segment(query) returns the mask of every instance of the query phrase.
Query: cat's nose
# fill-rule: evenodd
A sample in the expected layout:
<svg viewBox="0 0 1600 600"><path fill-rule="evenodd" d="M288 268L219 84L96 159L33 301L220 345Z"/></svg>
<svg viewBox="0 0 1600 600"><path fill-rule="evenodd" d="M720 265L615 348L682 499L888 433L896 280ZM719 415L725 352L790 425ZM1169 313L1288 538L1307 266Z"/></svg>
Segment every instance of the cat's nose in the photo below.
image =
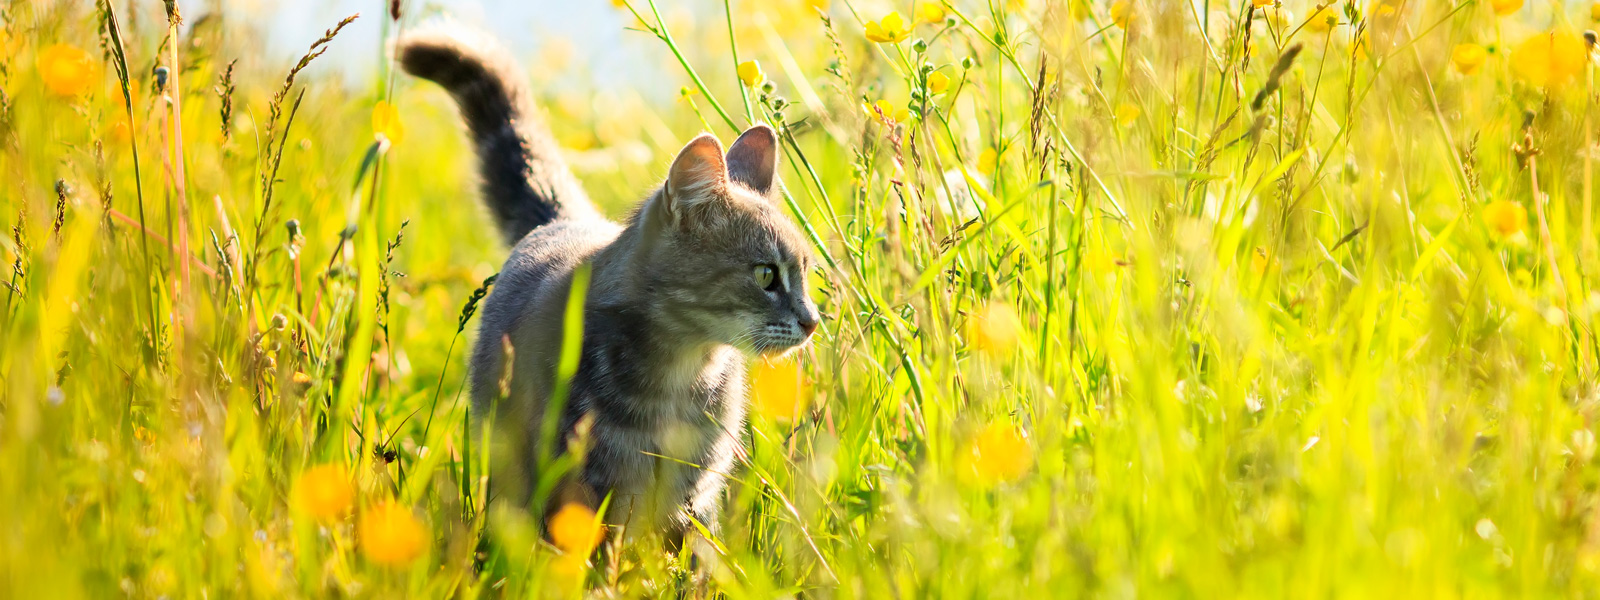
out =
<svg viewBox="0 0 1600 600"><path fill-rule="evenodd" d="M797 323L803 331L805 336L809 337L815 331L818 326L820 318L816 311L809 307L807 307L798 314Z"/></svg>

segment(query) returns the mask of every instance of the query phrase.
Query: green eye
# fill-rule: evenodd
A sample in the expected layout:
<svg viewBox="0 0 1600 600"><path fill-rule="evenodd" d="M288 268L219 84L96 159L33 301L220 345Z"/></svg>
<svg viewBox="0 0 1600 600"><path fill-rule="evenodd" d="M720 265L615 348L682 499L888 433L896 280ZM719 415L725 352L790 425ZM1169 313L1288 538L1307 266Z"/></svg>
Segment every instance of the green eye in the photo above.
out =
<svg viewBox="0 0 1600 600"><path fill-rule="evenodd" d="M776 291L778 280L776 268L772 265L768 264L754 266L753 274L758 285L762 288L768 291Z"/></svg>

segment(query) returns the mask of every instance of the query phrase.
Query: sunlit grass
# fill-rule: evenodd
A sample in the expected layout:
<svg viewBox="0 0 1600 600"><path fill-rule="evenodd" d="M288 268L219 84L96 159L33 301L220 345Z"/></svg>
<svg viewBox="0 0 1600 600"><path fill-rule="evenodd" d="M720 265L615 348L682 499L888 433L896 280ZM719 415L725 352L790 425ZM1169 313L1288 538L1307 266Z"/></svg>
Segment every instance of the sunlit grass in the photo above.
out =
<svg viewBox="0 0 1600 600"><path fill-rule="evenodd" d="M754 121L780 127L785 204L823 259L811 282L825 318L813 345L790 361L753 364L748 456L730 483L710 586L730 597L1371 596L1591 596L1600 584L1600 475L1596 455L1600 243L1594 232L1595 68L1588 34L1600 4L1538 1L1298 1L692 2L685 4L614 2L667 88L588 93L548 85L569 65L549 52L527 71L573 168L608 214L620 217L655 184L678 146L703 129L727 139ZM550 521L485 511L488 433L471 427L463 390L477 307L505 255L477 201L469 150L445 93L396 74L383 52L319 31L300 32L308 56L297 64L268 61L242 7L210 18L183 2L187 25L175 26L161 6L13 2L0 9L0 297L0 597L663 596L693 585L687 557L597 526L593 512L566 505ZM427 18L427 7L376 2L360 17L391 37ZM384 66L354 83L300 72L323 51Z"/></svg>

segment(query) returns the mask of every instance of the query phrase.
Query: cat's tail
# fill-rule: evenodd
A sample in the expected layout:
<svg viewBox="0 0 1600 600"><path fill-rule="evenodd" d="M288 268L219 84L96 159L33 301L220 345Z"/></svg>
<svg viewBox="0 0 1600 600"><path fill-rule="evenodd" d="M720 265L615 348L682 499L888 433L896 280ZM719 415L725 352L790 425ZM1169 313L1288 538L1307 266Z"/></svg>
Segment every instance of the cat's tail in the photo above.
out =
<svg viewBox="0 0 1600 600"><path fill-rule="evenodd" d="M594 212L584 190L559 155L559 147L537 117L535 103L512 57L485 35L449 26L437 26L404 35L395 45L396 59L407 73L438 83L454 97L474 145L479 162L482 193L505 239L513 245L532 229L558 219Z"/></svg>

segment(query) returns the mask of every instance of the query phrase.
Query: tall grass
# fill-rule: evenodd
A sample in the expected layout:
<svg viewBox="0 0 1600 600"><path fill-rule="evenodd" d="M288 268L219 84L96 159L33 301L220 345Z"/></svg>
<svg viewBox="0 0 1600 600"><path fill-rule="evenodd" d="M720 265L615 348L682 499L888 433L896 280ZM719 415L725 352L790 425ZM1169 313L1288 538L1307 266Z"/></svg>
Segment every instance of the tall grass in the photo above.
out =
<svg viewBox="0 0 1600 600"><path fill-rule="evenodd" d="M781 128L786 206L824 258L812 281L826 320L796 375L781 365L756 365L748 454L729 489L711 588L729 597L1358 596L1593 596L1600 585L1600 469L1595 466L1600 262L1594 230L1595 97L1589 5L1540 0L1311 2L1224 1L664 2L625 0L617 13L662 53L643 57L681 92L583 93L544 87L564 66L551 59L529 61L555 133L606 212L620 216L660 177L677 146L703 128L726 138L757 120ZM685 559L639 543L590 561L524 515L487 513L485 432L472 429L463 393L474 314L504 255L476 203L469 152L444 93L395 75L386 55L327 33L303 32L306 56L292 65L264 60L243 7L9 1L0 10L0 252L7 266L0 306L0 597L656 596L686 588ZM357 83L300 73L326 53L384 65ZM407 2L375 3L361 15L394 36L432 11Z"/></svg>

